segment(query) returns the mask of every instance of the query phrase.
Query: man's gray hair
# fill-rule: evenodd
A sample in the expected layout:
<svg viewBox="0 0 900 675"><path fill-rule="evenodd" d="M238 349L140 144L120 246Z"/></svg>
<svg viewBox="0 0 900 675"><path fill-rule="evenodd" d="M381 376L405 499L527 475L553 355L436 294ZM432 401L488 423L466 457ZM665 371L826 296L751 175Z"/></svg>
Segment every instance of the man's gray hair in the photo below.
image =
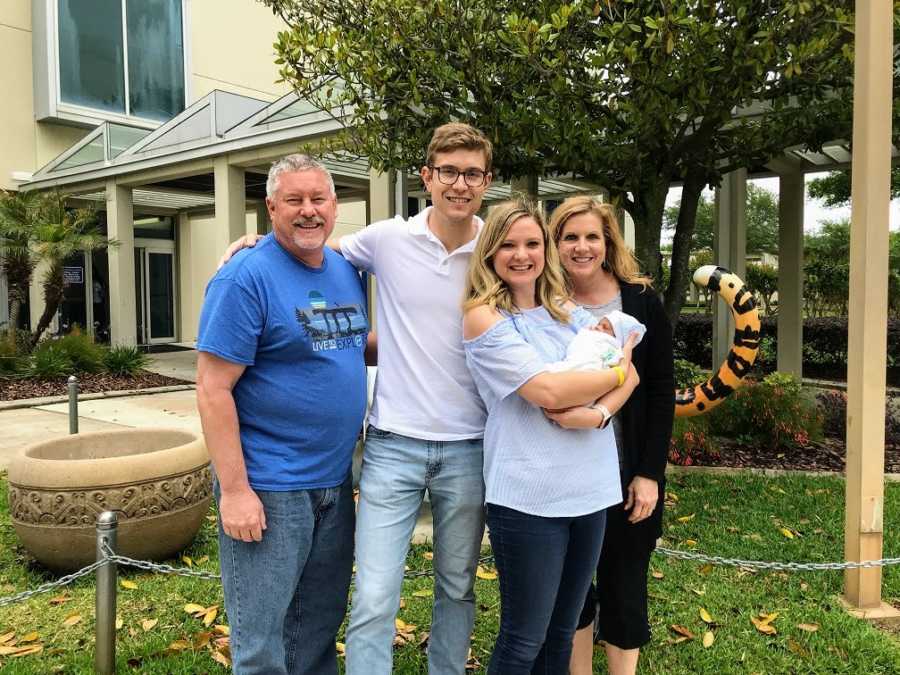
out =
<svg viewBox="0 0 900 675"><path fill-rule="evenodd" d="M288 155L273 163L269 170L266 186L266 193L268 198L272 199L278 189L278 179L281 174L287 172L319 171L326 176L332 196L336 195L334 183L329 171L323 164L304 154L297 153Z"/></svg>

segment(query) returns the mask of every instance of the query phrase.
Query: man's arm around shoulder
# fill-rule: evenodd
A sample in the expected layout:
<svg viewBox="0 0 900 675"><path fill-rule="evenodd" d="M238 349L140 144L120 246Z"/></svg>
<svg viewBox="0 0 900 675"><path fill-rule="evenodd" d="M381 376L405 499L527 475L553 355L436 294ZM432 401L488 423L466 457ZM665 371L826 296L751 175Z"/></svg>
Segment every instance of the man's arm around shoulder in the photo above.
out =
<svg viewBox="0 0 900 675"><path fill-rule="evenodd" d="M249 484L240 440L238 417L232 390L246 367L229 361L202 350L198 355L197 382L197 400L205 439L221 490L219 512L223 530L229 537L247 542L261 540L266 523L263 505Z"/></svg>

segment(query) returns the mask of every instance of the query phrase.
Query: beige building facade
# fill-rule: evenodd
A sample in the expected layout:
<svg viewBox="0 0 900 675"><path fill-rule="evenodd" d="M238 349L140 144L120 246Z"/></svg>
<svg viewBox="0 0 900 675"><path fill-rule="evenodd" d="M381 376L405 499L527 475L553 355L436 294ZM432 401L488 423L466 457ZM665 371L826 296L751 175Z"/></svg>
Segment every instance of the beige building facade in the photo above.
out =
<svg viewBox="0 0 900 675"><path fill-rule="evenodd" d="M267 230L264 203L264 179L269 161L298 148L300 142L279 142L277 152L262 152L239 168L211 152L201 161L170 150L216 143L230 127L289 93L279 82L272 45L282 24L264 5L246 0L4 0L0 7L0 83L8 98L0 110L0 128L4 136L0 158L0 189L55 188L97 208L100 224L121 243L113 250L76 256L68 265L66 298L53 330L66 330L76 323L112 342L145 344L194 341L204 289L224 245L241 232ZM93 169L108 169L134 145L200 103L201 111L144 156L167 157L169 161L155 163L153 175L114 171L85 182L78 176ZM363 181L341 195L338 232L352 231L366 223L367 209ZM29 312L33 326L43 309L38 268L30 297ZM210 135L197 134L195 122L204 114L220 124ZM0 324L7 319L6 287L0 278ZM219 200L226 202L227 212L214 193L222 185L231 190ZM71 150L93 136L95 140L72 156Z"/></svg>

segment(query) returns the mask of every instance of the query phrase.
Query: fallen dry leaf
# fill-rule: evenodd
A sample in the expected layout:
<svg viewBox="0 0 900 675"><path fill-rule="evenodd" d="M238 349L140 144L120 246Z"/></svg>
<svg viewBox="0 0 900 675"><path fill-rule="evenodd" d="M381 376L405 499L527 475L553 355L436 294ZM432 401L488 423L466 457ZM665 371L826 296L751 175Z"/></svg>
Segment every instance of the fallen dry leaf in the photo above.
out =
<svg viewBox="0 0 900 675"><path fill-rule="evenodd" d="M200 565L201 565L208 562L209 560L209 555L205 555L195 561L195 564Z"/></svg>
<svg viewBox="0 0 900 675"><path fill-rule="evenodd" d="M202 621L205 626L209 626L213 624L214 621L218 614L218 607L214 605L207 609L203 617Z"/></svg>
<svg viewBox="0 0 900 675"><path fill-rule="evenodd" d="M696 540L692 539L687 539L684 541L685 545L692 547L697 545L698 543Z"/></svg>
<svg viewBox="0 0 900 675"><path fill-rule="evenodd" d="M702 640L702 644L704 648L708 648L712 646L715 640L714 632L710 631L706 631L703 636Z"/></svg>
<svg viewBox="0 0 900 675"><path fill-rule="evenodd" d="M146 632L150 630L155 627L158 623L158 619L145 619L141 621L141 625L142 629Z"/></svg>
<svg viewBox="0 0 900 675"><path fill-rule="evenodd" d="M230 627L227 625L217 624L213 626L213 631L219 635L228 636L230 635Z"/></svg>
<svg viewBox="0 0 900 675"><path fill-rule="evenodd" d="M345 653L345 644L342 642L335 642L336 652L340 655L344 655Z"/></svg>
<svg viewBox="0 0 900 675"><path fill-rule="evenodd" d="M677 518L677 521L681 523L685 523L689 522L694 519L696 514L692 512L692 514L685 516L684 516Z"/></svg>
<svg viewBox="0 0 900 675"><path fill-rule="evenodd" d="M34 642L38 640L40 636L38 632L34 631L27 634L18 640L18 642L20 645L24 643Z"/></svg>
<svg viewBox="0 0 900 675"><path fill-rule="evenodd" d="M185 555L186 556L182 556L182 561L189 567L193 567L193 561L190 557Z"/></svg>
<svg viewBox="0 0 900 675"><path fill-rule="evenodd" d="M78 614L73 614L69 616L62 622L64 626L74 626L82 620L82 616Z"/></svg>
<svg viewBox="0 0 900 675"><path fill-rule="evenodd" d="M674 632L688 639L694 639L696 636L686 627L682 625L676 624L669 626Z"/></svg>
<svg viewBox="0 0 900 675"><path fill-rule="evenodd" d="M802 657L809 657L809 651L799 643L789 637L787 641L787 646L790 651Z"/></svg>
<svg viewBox="0 0 900 675"><path fill-rule="evenodd" d="M188 650L192 648L192 644L186 640L181 639L173 642L168 646L166 651L171 652L176 652L181 651Z"/></svg>
<svg viewBox="0 0 900 675"><path fill-rule="evenodd" d="M138 588L138 586L135 582L128 580L123 579L120 583L123 588L127 589L134 590Z"/></svg>
<svg viewBox="0 0 900 675"><path fill-rule="evenodd" d="M794 539L795 537L794 533L786 527L782 527L781 526L780 531L786 538L790 539Z"/></svg>
<svg viewBox="0 0 900 675"><path fill-rule="evenodd" d="M709 612L705 608L701 607L699 609L699 616L704 622L708 624L712 624L713 620Z"/></svg>
<svg viewBox="0 0 900 675"><path fill-rule="evenodd" d="M72 598L66 595L61 595L52 598L48 601L50 605L59 605L71 600Z"/></svg>
<svg viewBox="0 0 900 675"><path fill-rule="evenodd" d="M184 606L184 611L188 613L194 614L201 613L201 614L206 612L206 608L200 605L193 603L189 603Z"/></svg>
<svg viewBox="0 0 900 675"><path fill-rule="evenodd" d="M3 645L13 641L16 632L12 631L7 633L0 635L0 645Z"/></svg>
<svg viewBox="0 0 900 675"><path fill-rule="evenodd" d="M484 567L479 565L477 568L476 575L479 578L485 580L494 580L498 578L497 572Z"/></svg>
<svg viewBox="0 0 900 675"><path fill-rule="evenodd" d="M658 571L651 571L651 576L656 579L662 579L664 578L664 574L662 572Z"/></svg>
<svg viewBox="0 0 900 675"><path fill-rule="evenodd" d="M768 635L774 635L778 632L770 623L762 620L756 617L751 617L751 621L759 632Z"/></svg>
<svg viewBox="0 0 900 675"><path fill-rule="evenodd" d="M802 623L797 625L797 628L806 632L815 632L819 630L819 625L815 623Z"/></svg>
<svg viewBox="0 0 900 675"><path fill-rule="evenodd" d="M412 593L412 596L421 598L428 597L433 597L433 589L422 589Z"/></svg>
<svg viewBox="0 0 900 675"><path fill-rule="evenodd" d="M43 650L43 646L39 644L31 644L20 647L5 647L1 648L0 654L4 654L13 657L20 657L38 653ZM6 649L11 650L5 652Z"/></svg>
<svg viewBox="0 0 900 675"><path fill-rule="evenodd" d="M115 623L115 628L116 630L120 630L123 626L123 620L119 617L117 617Z"/></svg>
<svg viewBox="0 0 900 675"><path fill-rule="evenodd" d="M213 635L211 632L206 631L202 631L195 634L192 641L193 647L196 651L209 645Z"/></svg>
<svg viewBox="0 0 900 675"><path fill-rule="evenodd" d="M423 553L423 558L427 560L433 560L434 556L434 552L428 551Z"/></svg>

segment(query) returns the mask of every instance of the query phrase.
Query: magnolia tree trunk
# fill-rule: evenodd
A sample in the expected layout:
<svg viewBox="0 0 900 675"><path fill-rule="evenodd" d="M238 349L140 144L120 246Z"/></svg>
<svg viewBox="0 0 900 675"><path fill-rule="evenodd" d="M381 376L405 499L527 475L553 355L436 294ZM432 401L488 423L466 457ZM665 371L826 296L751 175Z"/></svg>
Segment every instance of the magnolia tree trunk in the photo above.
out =
<svg viewBox="0 0 900 675"><path fill-rule="evenodd" d="M665 293L665 309L673 329L678 323L680 312L690 279L690 257L692 238L700 198L705 182L696 176L689 175L684 182L673 243L669 285Z"/></svg>

